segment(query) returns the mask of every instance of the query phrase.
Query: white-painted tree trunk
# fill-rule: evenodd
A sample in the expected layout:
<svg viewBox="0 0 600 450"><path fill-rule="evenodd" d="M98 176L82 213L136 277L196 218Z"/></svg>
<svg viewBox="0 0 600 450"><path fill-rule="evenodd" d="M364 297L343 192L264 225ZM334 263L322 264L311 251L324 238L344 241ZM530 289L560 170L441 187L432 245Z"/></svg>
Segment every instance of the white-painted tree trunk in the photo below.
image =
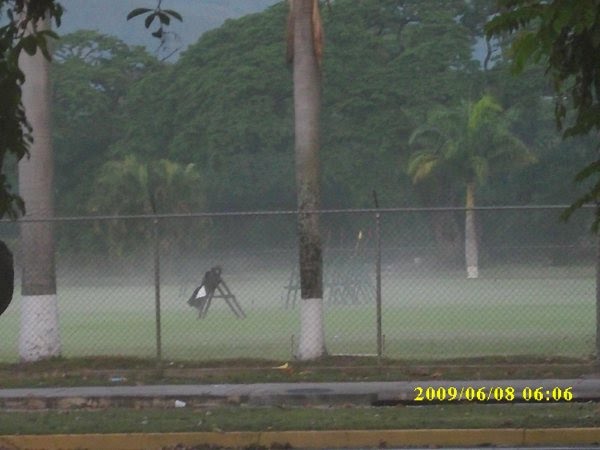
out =
<svg viewBox="0 0 600 450"><path fill-rule="evenodd" d="M42 222L21 222L20 227L22 274L22 293L21 324L19 348L21 361L34 361L60 355L60 340L56 291L53 223ZM24 157L19 164L19 192L25 203L26 219L45 219L52 218L54 214L53 153L51 135L51 90L49 74L50 64L39 50L32 57L23 52L18 62L25 75L25 82L22 88L22 99L27 118L33 129L34 141L30 148L30 158ZM38 29L50 29L49 21L41 21L38 25Z"/></svg>
<svg viewBox="0 0 600 450"><path fill-rule="evenodd" d="M325 354L323 321L322 252L319 225L319 214L312 212L320 210L320 163L319 158L320 132L321 82L318 54L321 50L320 35L319 5L317 0L292 0L291 5L291 18L290 25L293 29L293 53L294 104L295 134L295 159L298 212L299 255L301 295L301 313L300 336L297 357L302 360L309 360L319 358Z"/></svg>
<svg viewBox="0 0 600 450"><path fill-rule="evenodd" d="M323 298L315 298L313 299L303 299L301 302L301 330L299 342L297 358L301 360L309 360L318 358L323 355L325 345L324 338L323 311Z"/></svg>
<svg viewBox="0 0 600 450"><path fill-rule="evenodd" d="M35 361L55 356L59 356L61 351L57 299L57 295L32 295L30 296L24 295L21 300L21 326L19 340L19 354L22 361Z"/></svg>

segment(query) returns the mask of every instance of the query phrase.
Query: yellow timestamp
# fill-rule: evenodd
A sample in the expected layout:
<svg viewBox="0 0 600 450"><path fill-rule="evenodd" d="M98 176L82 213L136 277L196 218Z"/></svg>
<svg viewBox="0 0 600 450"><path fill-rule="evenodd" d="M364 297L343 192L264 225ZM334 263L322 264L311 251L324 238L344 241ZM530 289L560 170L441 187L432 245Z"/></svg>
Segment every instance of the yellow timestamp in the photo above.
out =
<svg viewBox="0 0 600 450"><path fill-rule="evenodd" d="M537 402L555 402L564 401L568 402L573 400L574 396L572 391L573 387L553 387L549 388L541 387L525 387L519 390L511 386L496 386L482 387L460 386L462 387L452 386L426 387L416 386L414 389L415 396L413 401L418 402L434 402L455 401L484 402L488 401L495 402L510 402L514 401Z"/></svg>

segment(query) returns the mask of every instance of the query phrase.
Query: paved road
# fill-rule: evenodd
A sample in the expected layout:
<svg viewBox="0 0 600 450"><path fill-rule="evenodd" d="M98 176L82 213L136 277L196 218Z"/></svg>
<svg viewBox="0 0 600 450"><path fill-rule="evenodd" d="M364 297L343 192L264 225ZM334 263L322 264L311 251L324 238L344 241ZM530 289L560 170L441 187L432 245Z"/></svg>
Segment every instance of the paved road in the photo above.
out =
<svg viewBox="0 0 600 450"><path fill-rule="evenodd" d="M376 405L414 402L418 395L424 398L423 404L430 403L431 397L426 400L427 392L437 397L440 388L445 388L445 392L463 400L473 400L473 395L482 388L483 401L490 402L502 396L505 400L509 391L514 393L514 401L523 401L523 395L530 396L539 388L539 399L531 399L530 402L553 402L553 392L564 396L568 388L573 401L600 401L600 378L581 378L577 379L443 381L309 383L214 384L210 385L155 385L133 386L122 385L104 386L0 389L0 407L8 408L20 402L44 401L51 407L60 399L93 399L104 404L113 401L125 407L127 400L149 401L155 399L190 401L197 403L223 403L259 405L341 403Z"/></svg>

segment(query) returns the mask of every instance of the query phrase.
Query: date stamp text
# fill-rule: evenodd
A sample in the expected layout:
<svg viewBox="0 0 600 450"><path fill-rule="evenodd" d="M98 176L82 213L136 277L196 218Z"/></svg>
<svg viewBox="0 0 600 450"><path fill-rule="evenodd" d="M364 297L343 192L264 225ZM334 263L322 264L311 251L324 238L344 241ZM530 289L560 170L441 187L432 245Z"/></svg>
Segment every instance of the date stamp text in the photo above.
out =
<svg viewBox="0 0 600 450"><path fill-rule="evenodd" d="M486 387L456 386L425 387L417 386L413 389L415 394L414 402L447 402L458 401L481 402L509 402L522 400L526 402L555 402L564 401L568 402L573 400L574 396L572 391L573 387L525 387L521 389L517 389L511 386L490 386Z"/></svg>

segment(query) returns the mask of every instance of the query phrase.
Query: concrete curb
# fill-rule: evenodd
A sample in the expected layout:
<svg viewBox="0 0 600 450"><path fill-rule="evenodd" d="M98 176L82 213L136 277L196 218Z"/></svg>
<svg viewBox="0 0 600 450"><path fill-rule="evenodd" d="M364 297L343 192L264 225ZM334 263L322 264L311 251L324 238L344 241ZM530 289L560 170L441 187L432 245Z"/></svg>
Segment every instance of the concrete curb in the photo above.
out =
<svg viewBox="0 0 600 450"><path fill-rule="evenodd" d="M510 429L460 429L379 430L292 431L270 432L224 432L170 433L51 435L0 436L0 449L19 450L150 450L158 450L178 446L210 446L232 448L242 448L250 446L259 446L271 448L285 448L285 446L296 448L376 448L396 446L408 447L455 446L461 447L498 445L511 446L572 445L592 445L600 443L600 428L565 428L543 429L508 428Z"/></svg>

